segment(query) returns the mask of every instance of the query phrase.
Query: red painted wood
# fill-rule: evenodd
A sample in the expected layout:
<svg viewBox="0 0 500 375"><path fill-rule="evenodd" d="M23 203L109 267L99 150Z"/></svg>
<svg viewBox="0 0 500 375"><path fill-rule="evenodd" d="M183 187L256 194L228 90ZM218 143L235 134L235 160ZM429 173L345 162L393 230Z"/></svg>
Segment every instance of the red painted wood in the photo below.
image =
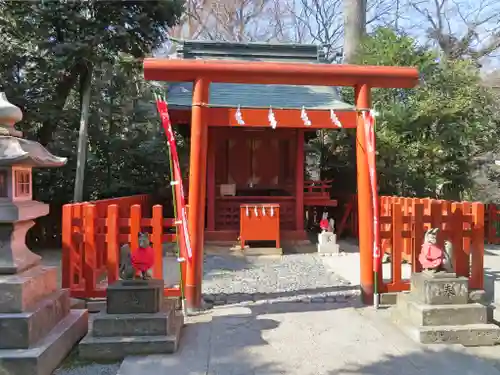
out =
<svg viewBox="0 0 500 375"><path fill-rule="evenodd" d="M228 169L227 176L225 176L225 183L234 184L238 187L247 187L251 176L251 155L250 150L251 144L251 140L247 139L242 135L241 136L228 138L228 151L227 155Z"/></svg>
<svg viewBox="0 0 500 375"><path fill-rule="evenodd" d="M243 249L246 241L264 241L268 240L276 242L276 248L281 248L280 239L280 205L273 203L271 204L256 204L240 205L240 242ZM265 210L266 214L263 214L263 209ZM271 216L271 210L273 210L273 214Z"/></svg>
<svg viewBox="0 0 500 375"><path fill-rule="evenodd" d="M285 188L293 182L293 174L289 172L295 170L295 152L290 145L291 141L295 142L295 132L291 130L282 130L262 129L255 131L240 128L236 129L219 129L217 146L215 159L216 171L216 185L234 183L240 188L247 188L252 176L255 177L254 184L264 188ZM280 151L284 146L292 152L285 155ZM290 194L295 195L293 189ZM216 191L216 197L220 193ZM289 164L284 167L284 163Z"/></svg>
<svg viewBox="0 0 500 375"><path fill-rule="evenodd" d="M207 224L206 226L207 230L215 230L215 208L216 186L216 159L217 133L209 129L208 131L209 135L208 144L207 167Z"/></svg>
<svg viewBox="0 0 500 375"><path fill-rule="evenodd" d="M124 197L123 201L116 199L88 203L70 204L65 206L63 222L64 230L64 254L62 268L64 287L70 289L71 296L75 298L98 298L105 297L107 284L117 280L119 263L118 256L119 247L125 243L132 243L131 247L134 248L137 238L137 231L149 232L155 251L154 277L162 277L162 243L167 242L172 242L176 240L175 234L166 233L168 229L173 227L174 219L162 217L163 208L159 205L153 207L153 218L142 218L140 213L148 210L138 205L130 207L130 203L134 203L138 201L132 197ZM165 288L165 296L180 296L180 289ZM184 276L186 271L184 266L182 271Z"/></svg>
<svg viewBox="0 0 500 375"><path fill-rule="evenodd" d="M203 256L203 241L205 225L206 191L206 168L208 145L208 135L207 119L205 111L206 107L199 104L207 103L209 99L209 81L203 78L195 79L193 86L191 132L189 165L189 203L190 207L188 216L189 226L189 233L192 250L192 259L187 263L186 284L185 292L187 305L191 308L199 308L201 303L201 291Z"/></svg>
<svg viewBox="0 0 500 375"><path fill-rule="evenodd" d="M216 200L216 210L217 214L216 219L216 230L238 230L240 227L240 205L243 204L268 203L277 203L280 205L281 215L280 219L281 221L280 225L282 230L295 230L295 202L294 197L275 197L257 196L255 197L218 197Z"/></svg>
<svg viewBox="0 0 500 375"><path fill-rule="evenodd" d="M406 67L346 65L338 64L309 64L255 61L228 61L184 59L146 58L143 63L145 80L174 81L182 81L191 82L200 77L206 77L212 82L250 83L259 84L310 85L345 86L355 86L363 83L373 88L411 88L418 84L420 78L418 68Z"/></svg>
<svg viewBox="0 0 500 375"><path fill-rule="evenodd" d="M296 198L295 215L295 222L296 230L304 230L304 164L305 160L304 149L304 130L297 130L296 135L296 147L295 170L295 194Z"/></svg>
<svg viewBox="0 0 500 375"><path fill-rule="evenodd" d="M251 156L252 160L251 167L251 174L258 186L275 187L280 186L282 181L279 180L280 172L280 163L282 162L282 158L279 153L279 140L262 136L251 138Z"/></svg>

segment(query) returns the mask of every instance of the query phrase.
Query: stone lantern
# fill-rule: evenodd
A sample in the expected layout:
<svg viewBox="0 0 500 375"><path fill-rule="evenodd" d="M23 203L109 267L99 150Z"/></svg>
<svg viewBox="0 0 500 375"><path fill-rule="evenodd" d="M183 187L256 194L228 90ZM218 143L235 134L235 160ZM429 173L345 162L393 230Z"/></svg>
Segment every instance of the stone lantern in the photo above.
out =
<svg viewBox="0 0 500 375"><path fill-rule="evenodd" d="M70 310L70 299L68 290L59 290L56 267L46 267L41 265L41 257L30 251L25 242L26 233L34 224L33 219L49 214L49 205L32 200L32 168L55 167L63 166L68 159L53 155L39 143L21 138L22 134L13 127L23 117L20 109L9 102L4 93L0 93L0 333L0 374L4 375L31 374L50 375L80 338L87 332L88 319L86 310Z"/></svg>

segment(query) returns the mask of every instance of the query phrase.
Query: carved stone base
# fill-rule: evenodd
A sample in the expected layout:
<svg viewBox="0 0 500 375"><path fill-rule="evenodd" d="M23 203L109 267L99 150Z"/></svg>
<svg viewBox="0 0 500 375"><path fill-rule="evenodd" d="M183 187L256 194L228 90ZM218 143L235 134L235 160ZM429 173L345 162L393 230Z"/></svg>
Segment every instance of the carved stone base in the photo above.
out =
<svg viewBox="0 0 500 375"><path fill-rule="evenodd" d="M335 254L339 253L339 246L336 242L336 234L335 234L331 232L324 231L326 232L319 233L318 236L318 241L317 248L319 253L326 253Z"/></svg>
<svg viewBox="0 0 500 375"><path fill-rule="evenodd" d="M465 346L487 346L496 344L500 342L500 327L487 323L488 307L478 303L469 303L468 279L444 272L434 273L425 271L411 276L411 291L407 293L400 293L397 297L397 303L392 315L395 322L411 337L420 343L429 344L438 343L461 344Z"/></svg>
<svg viewBox="0 0 500 375"><path fill-rule="evenodd" d="M155 313L159 312L161 308L164 285L163 280L121 280L108 287L107 292L107 314L122 314L145 313Z"/></svg>
<svg viewBox="0 0 500 375"><path fill-rule="evenodd" d="M477 303L463 304L454 305L450 304L442 305L435 305L423 304L413 299L411 294L404 294L398 295L397 306L398 310L405 319L413 325L422 327L429 326L451 325L453 326L460 325L475 324L479 323L483 324L487 324L487 307Z"/></svg>
<svg viewBox="0 0 500 375"><path fill-rule="evenodd" d="M163 280L122 280L109 287L107 293L107 311L99 313L95 318L92 329L79 345L79 353L82 358L94 360L118 360L130 355L162 354L175 352L177 349L184 317L177 308L177 299L163 299Z"/></svg>
<svg viewBox="0 0 500 375"><path fill-rule="evenodd" d="M464 277L458 277L454 274L441 272L435 273L425 271L421 273L414 273L411 277L411 293L414 299L420 303L433 305L454 304L467 304L469 298L468 289L468 279Z"/></svg>

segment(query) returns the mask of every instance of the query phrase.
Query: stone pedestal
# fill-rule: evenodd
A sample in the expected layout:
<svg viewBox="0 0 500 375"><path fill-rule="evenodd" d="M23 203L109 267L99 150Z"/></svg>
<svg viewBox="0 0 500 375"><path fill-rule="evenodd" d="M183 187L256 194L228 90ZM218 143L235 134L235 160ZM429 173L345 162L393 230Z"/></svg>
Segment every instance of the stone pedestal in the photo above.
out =
<svg viewBox="0 0 500 375"><path fill-rule="evenodd" d="M53 267L44 267L37 265L23 272L9 275L0 275L0 374L11 375L29 374L38 375L51 375L76 343L84 336L88 329L88 315L86 310L70 310L70 299L68 290L57 290L57 269Z"/></svg>
<svg viewBox="0 0 500 375"><path fill-rule="evenodd" d="M119 360L129 355L139 355L173 353L177 348L183 323L183 316L176 308L176 299L164 299L163 294L164 285L163 280L122 280L108 287L107 294L107 310L96 315L92 325L92 329L79 345L79 353L81 358L96 360Z"/></svg>
<svg viewBox="0 0 500 375"><path fill-rule="evenodd" d="M424 272L413 274L411 278L411 291L407 293L402 293L398 295L396 307L393 311L393 317L396 323L411 337L418 342L426 344L444 343L455 344L461 344L465 346L485 346L500 343L500 327L488 323L487 317L488 307L479 303L469 301L468 278L458 277L454 274L441 272L437 273Z"/></svg>
<svg viewBox="0 0 500 375"><path fill-rule="evenodd" d="M332 232L325 231L323 232L318 234L318 245L317 243L318 253L338 254L339 252L339 246L336 242L336 236L337 235Z"/></svg>
<svg viewBox="0 0 500 375"><path fill-rule="evenodd" d="M37 142L20 138L22 133L14 129L14 124L23 118L20 109L8 102L4 93L0 93L0 375L51 375L75 344L84 336L88 329L88 310L70 310L70 299L68 290L57 290L57 268L40 266L41 257L31 252L25 243L26 232L34 225L33 219L49 214L49 205L33 200L32 181L32 167L58 167L66 164L66 159L53 155Z"/></svg>

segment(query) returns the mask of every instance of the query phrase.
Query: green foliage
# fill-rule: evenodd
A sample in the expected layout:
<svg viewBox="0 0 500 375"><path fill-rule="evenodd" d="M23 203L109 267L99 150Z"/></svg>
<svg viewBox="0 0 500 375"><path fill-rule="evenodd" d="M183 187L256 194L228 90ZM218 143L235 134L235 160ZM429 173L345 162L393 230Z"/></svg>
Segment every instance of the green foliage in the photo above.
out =
<svg viewBox="0 0 500 375"><path fill-rule="evenodd" d="M497 106L492 92L483 86L476 66L466 60L439 60L435 52L420 46L410 37L396 34L392 30L381 28L365 39L356 60L357 64L377 65L416 66L421 74L421 83L414 89L373 90L373 106L378 113L376 128L377 144L377 164L381 194L439 197L445 199L460 199L466 197L473 185L473 172L477 169L476 158L494 147L493 139L498 127L495 117ZM337 144L346 137L332 132L328 145ZM350 161L349 168L355 168L354 149L346 153ZM344 90L344 99L353 103L353 90Z"/></svg>
<svg viewBox="0 0 500 375"><path fill-rule="evenodd" d="M1 87L11 102L21 107L25 118L19 125L27 137L39 141L55 154L69 158L67 166L59 169L39 172L35 178L37 199L66 202L71 200L75 174L78 131L80 118L80 80L90 65L94 68L90 113L88 159L85 180L85 199L151 192L164 183L169 174L164 137L151 95L152 85L143 80L141 59L163 45L167 39L168 30L177 23L184 7L184 0L134 1L96 1L75 2L46 0L23 2L0 1L0 49L0 63Z"/></svg>

